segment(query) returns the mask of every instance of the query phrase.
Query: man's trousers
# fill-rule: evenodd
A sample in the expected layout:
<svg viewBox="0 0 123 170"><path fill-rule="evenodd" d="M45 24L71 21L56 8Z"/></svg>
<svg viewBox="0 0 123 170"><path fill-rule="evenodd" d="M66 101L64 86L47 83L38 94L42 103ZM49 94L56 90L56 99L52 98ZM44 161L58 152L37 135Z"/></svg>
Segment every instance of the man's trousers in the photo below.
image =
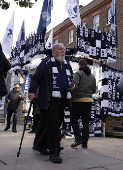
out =
<svg viewBox="0 0 123 170"><path fill-rule="evenodd" d="M71 118L71 122L74 133L75 139L77 141L82 141L82 142L87 144L89 137L89 123L91 112L92 102L73 102L70 116ZM80 128L79 126L78 121L80 119L80 115L81 117L83 126L82 131L81 133ZM82 132L82 137L81 135Z"/></svg>
<svg viewBox="0 0 123 170"><path fill-rule="evenodd" d="M19 109L18 109L14 111L12 110L7 110L7 127L10 127L10 122L12 114L13 114L13 122L12 129L16 130L17 121L19 112Z"/></svg>

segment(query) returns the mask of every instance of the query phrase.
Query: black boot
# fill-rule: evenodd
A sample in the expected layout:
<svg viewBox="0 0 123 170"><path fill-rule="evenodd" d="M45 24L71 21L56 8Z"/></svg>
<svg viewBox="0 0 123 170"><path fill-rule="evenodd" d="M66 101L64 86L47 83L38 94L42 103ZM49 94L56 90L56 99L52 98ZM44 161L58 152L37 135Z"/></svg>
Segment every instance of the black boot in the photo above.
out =
<svg viewBox="0 0 123 170"><path fill-rule="evenodd" d="M35 133L36 131L32 129L32 130L27 133Z"/></svg>
<svg viewBox="0 0 123 170"><path fill-rule="evenodd" d="M12 128L12 132L17 133L17 132L16 128Z"/></svg>
<svg viewBox="0 0 123 170"><path fill-rule="evenodd" d="M72 148L77 147L77 146L82 144L82 141L73 141L75 142L71 144L71 146Z"/></svg>
<svg viewBox="0 0 123 170"><path fill-rule="evenodd" d="M88 148L87 142L82 142L82 143L81 147L86 149L87 148Z"/></svg>
<svg viewBox="0 0 123 170"><path fill-rule="evenodd" d="M59 154L51 154L49 158L49 160L53 163L62 163L62 159Z"/></svg>
<svg viewBox="0 0 123 170"><path fill-rule="evenodd" d="M3 130L6 131L11 128L9 127L11 126L5 126L7 127Z"/></svg>

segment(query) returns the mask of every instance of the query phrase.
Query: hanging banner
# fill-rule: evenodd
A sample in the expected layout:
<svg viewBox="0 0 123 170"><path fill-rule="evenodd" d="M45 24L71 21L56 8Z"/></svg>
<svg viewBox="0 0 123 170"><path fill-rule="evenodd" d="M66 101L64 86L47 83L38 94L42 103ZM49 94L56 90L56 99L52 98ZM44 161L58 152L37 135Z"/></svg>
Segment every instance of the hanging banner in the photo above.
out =
<svg viewBox="0 0 123 170"><path fill-rule="evenodd" d="M103 70L102 75L103 73L102 84L102 95L101 108L102 116L104 117L108 117L109 115L117 117L123 116L123 110L122 103L123 97L117 90L117 85L119 81L123 75L123 71L117 70L113 68L106 66Z"/></svg>
<svg viewBox="0 0 123 170"><path fill-rule="evenodd" d="M81 24L77 29L77 38L78 36L77 45L78 53L83 55L87 57L89 57L95 59L107 59L111 62L115 62L116 60L116 51L115 40L115 36L112 35L108 33L102 32L101 31L97 32L93 29L89 28L86 27Z"/></svg>
<svg viewBox="0 0 123 170"><path fill-rule="evenodd" d="M24 90L25 91L29 91L30 83L30 76L29 75L25 75Z"/></svg>
<svg viewBox="0 0 123 170"><path fill-rule="evenodd" d="M36 34L33 35L29 37L28 37L26 41L21 41L20 45L12 49L10 60L11 65L12 69L13 70L20 69L25 65L31 62L33 59L41 57L43 53L44 49L44 43L43 34L38 35Z"/></svg>

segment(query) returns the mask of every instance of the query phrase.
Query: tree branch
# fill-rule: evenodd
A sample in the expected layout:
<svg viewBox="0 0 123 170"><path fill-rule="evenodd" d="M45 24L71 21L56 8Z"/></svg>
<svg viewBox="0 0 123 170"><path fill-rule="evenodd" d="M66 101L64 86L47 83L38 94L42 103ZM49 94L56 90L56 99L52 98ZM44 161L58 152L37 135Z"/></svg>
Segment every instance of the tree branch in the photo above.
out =
<svg viewBox="0 0 123 170"><path fill-rule="evenodd" d="M33 3L29 1L31 0L13 0L21 7L23 7L28 8L26 7L32 8L35 2L39 1L38 0L34 0L36 1ZM5 1L6 0L0 0L0 8L4 10L6 10L10 7L10 3Z"/></svg>

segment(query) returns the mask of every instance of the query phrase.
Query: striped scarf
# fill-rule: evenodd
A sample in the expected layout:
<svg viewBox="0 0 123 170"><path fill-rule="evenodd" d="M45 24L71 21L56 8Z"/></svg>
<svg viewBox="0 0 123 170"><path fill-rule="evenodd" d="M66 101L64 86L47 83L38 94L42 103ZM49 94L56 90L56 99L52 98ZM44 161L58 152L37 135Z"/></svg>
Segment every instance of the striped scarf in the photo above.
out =
<svg viewBox="0 0 123 170"><path fill-rule="evenodd" d="M53 80L52 85L52 97L59 98L61 98L60 88L59 83L60 82L59 79L60 79L59 74L57 67L56 62L54 57L51 57L52 67L52 76ZM67 93L67 97L66 95L67 99L71 99L71 95L69 86L71 74L68 68L68 65L65 59L63 62L65 66L66 72L68 82Z"/></svg>

